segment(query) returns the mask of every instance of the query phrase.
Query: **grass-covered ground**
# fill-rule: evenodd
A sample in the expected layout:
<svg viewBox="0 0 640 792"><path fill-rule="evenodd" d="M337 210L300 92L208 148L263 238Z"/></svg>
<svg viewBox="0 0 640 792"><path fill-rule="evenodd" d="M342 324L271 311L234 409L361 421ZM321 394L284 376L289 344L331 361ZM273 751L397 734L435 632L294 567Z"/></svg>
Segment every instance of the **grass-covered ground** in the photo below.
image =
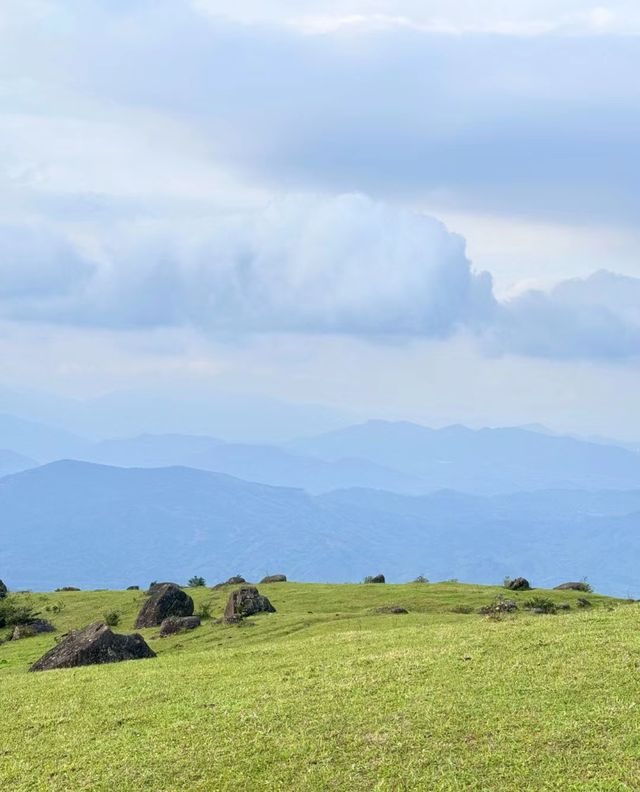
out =
<svg viewBox="0 0 640 792"><path fill-rule="evenodd" d="M0 790L251 790L370 790L603 791L640 790L640 606L589 595L593 609L575 609L576 592L533 592L573 606L553 617L523 613L497 621L476 614L451 613L453 606L483 606L500 592L521 602L533 595L452 583L393 585L320 585L286 583L261 586L279 612L250 619L251 626L226 626L207 619L197 631L165 639L156 638L157 630L142 630L158 659L31 674L26 669L56 641L52 634L0 645ZM142 591L35 594L31 597L61 632L86 625L114 608L123 614L118 631L130 631L144 596ZM220 616L228 591L190 590L197 606L210 602L213 617ZM410 615L376 614L376 607L397 604L410 609ZM44 610L62 605L59 613Z"/></svg>

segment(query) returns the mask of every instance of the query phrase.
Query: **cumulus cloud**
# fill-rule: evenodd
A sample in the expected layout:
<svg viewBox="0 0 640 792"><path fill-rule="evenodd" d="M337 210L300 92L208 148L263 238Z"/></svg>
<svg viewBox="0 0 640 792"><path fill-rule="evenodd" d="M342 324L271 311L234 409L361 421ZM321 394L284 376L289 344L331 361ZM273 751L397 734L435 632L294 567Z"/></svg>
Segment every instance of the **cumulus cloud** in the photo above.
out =
<svg viewBox="0 0 640 792"><path fill-rule="evenodd" d="M297 197L273 202L263 210L219 216L207 222L172 227L166 223L149 223L120 228L101 244L94 261L79 263L78 256L53 238L42 256L43 274L51 269L52 282L18 275L22 298L18 306L5 299L0 304L4 316L117 327L150 325L191 324L210 332L294 332L445 337L460 327L482 324L494 309L491 279L487 273L474 273L465 254L465 241L433 218L376 202L362 195L351 194L334 197ZM20 235L12 228L7 234L5 268L12 272L11 240ZM31 272L36 276L38 264L34 259ZM60 290L66 295L64 305L59 300Z"/></svg>
<svg viewBox="0 0 640 792"><path fill-rule="evenodd" d="M621 275L603 270L586 277L562 281L548 291L529 290L501 305L494 322L485 339L494 351L549 358L622 359L640 356L640 279Z"/></svg>
<svg viewBox="0 0 640 792"><path fill-rule="evenodd" d="M81 250L63 231L30 227L0 226L0 318L116 329L183 326L217 338L269 333L358 336L373 339L446 338L460 332L476 337L487 353L566 359L628 359L640 355L640 280L603 271L586 278L561 281L548 291L529 289L509 300L496 299L490 274L475 272L465 253L465 241L432 217L376 201L357 193L334 196L300 196L278 199L262 209L215 215L207 220L118 223Z"/></svg>
<svg viewBox="0 0 640 792"><path fill-rule="evenodd" d="M30 317L44 306L47 313L52 305L66 302L81 283L87 283L94 273L94 266L86 260L71 242L58 232L39 225L13 225L0 223L0 304L5 315L23 315Z"/></svg>

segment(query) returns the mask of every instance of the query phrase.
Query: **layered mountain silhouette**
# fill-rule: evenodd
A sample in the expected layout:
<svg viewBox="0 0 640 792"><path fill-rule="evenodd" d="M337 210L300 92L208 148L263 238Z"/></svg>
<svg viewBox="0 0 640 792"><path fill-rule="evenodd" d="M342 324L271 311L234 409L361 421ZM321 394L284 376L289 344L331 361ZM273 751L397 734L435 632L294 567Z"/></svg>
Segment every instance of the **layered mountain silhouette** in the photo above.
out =
<svg viewBox="0 0 640 792"><path fill-rule="evenodd" d="M494 584L507 575L523 574L541 586L586 576L602 592L628 596L638 595L637 559L640 548L640 493L544 491L487 497L448 492L413 497L373 490L346 490L315 496L298 489L266 486L220 474L185 468L130 469L68 461L54 463L0 479L0 555L3 578L14 588L105 587L147 584L151 579L184 579L200 573L213 583L237 573L254 580L270 572L283 571L293 580L355 581L382 570L390 581L410 580L420 574L436 579L453 578Z"/></svg>

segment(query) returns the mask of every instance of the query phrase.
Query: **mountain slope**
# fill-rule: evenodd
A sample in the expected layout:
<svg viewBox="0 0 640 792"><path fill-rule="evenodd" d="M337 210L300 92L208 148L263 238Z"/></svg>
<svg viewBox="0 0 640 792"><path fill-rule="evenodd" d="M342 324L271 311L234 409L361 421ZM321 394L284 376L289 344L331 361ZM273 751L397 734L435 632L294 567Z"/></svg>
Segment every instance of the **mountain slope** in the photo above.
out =
<svg viewBox="0 0 640 792"><path fill-rule="evenodd" d="M0 414L0 448L10 449L15 453L45 462L67 457L72 457L83 454L90 445L88 441L62 429L35 422L27 421L9 414Z"/></svg>
<svg viewBox="0 0 640 792"><path fill-rule="evenodd" d="M411 494L425 492L425 486L420 479L384 467L368 460L346 459L328 461L289 452L276 446L226 443L220 440L204 436L170 435L143 435L138 437L108 440L95 445L83 458L94 463L131 467L149 467L182 466L223 473L247 480L275 486L298 487L312 493L321 493L343 487L379 488Z"/></svg>
<svg viewBox="0 0 640 792"><path fill-rule="evenodd" d="M517 428L508 428L472 430L462 426L452 426L436 430L405 422L371 421L366 423L292 442L287 446L290 450L328 460L344 457L359 457L422 479L429 490L454 489L472 493L487 494L551 488L624 489L640 487L640 455L618 447L601 445L567 437L544 434Z"/></svg>
<svg viewBox="0 0 640 792"><path fill-rule="evenodd" d="M23 455L4 449L0 449L0 477L32 468L38 465L36 461Z"/></svg>
<svg viewBox="0 0 640 792"><path fill-rule="evenodd" d="M434 579L457 578L495 584L507 575L523 574L542 586L587 576L600 591L626 596L639 594L636 561L640 547L639 493L572 494L558 511L552 505L563 498L555 492L488 498L446 492L415 498L377 491L351 491L314 497L300 490L252 484L228 476L185 468L123 469L76 462L59 462L0 479L0 576L15 588L45 588L71 584L86 587L125 586L132 580L185 579L197 572L214 581L239 572L250 580L280 570L297 580L356 581L382 570L390 580L403 581L424 574Z"/></svg>

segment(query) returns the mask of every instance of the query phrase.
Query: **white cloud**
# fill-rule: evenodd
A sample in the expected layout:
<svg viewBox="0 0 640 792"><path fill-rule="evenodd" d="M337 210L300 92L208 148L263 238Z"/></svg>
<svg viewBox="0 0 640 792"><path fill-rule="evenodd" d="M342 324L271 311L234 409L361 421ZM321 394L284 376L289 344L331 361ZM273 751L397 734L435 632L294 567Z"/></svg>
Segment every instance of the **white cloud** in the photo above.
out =
<svg viewBox="0 0 640 792"><path fill-rule="evenodd" d="M586 278L578 278L562 281L547 291L528 290L504 303L499 317L491 329L488 338L495 351L506 351L529 356L553 358L617 359L640 358L640 279L601 270Z"/></svg>
<svg viewBox="0 0 640 792"><path fill-rule="evenodd" d="M345 195L334 198L294 197L273 202L263 210L214 216L206 223L138 223L118 225L99 246L89 279L67 282L66 302L62 305L53 290L35 303L28 292L19 303L5 301L0 308L7 317L114 326L191 324L210 332L275 332L447 336L460 326L472 326L482 321L494 308L489 275L473 273L464 251L464 241L433 218L378 203L360 195ZM5 267L11 270L12 248L17 232L9 229L5 235ZM43 264L53 259L53 254L45 254ZM40 284L32 283L33 291L40 293Z"/></svg>
<svg viewBox="0 0 640 792"><path fill-rule="evenodd" d="M254 334L324 335L361 336L374 340L450 337L461 331L478 337L489 354L509 353L533 357L587 359L631 359L640 355L640 279L600 271L589 277L561 281L548 290L521 289L508 299L496 300L490 274L474 272L466 256L464 240L432 217L386 205L354 193L334 197L301 195L277 200L259 210L215 214L206 220L114 222L106 233L80 245L64 232L46 228L6 226L0 229L0 318L116 329L166 327L191 328L209 337L234 339Z"/></svg>

